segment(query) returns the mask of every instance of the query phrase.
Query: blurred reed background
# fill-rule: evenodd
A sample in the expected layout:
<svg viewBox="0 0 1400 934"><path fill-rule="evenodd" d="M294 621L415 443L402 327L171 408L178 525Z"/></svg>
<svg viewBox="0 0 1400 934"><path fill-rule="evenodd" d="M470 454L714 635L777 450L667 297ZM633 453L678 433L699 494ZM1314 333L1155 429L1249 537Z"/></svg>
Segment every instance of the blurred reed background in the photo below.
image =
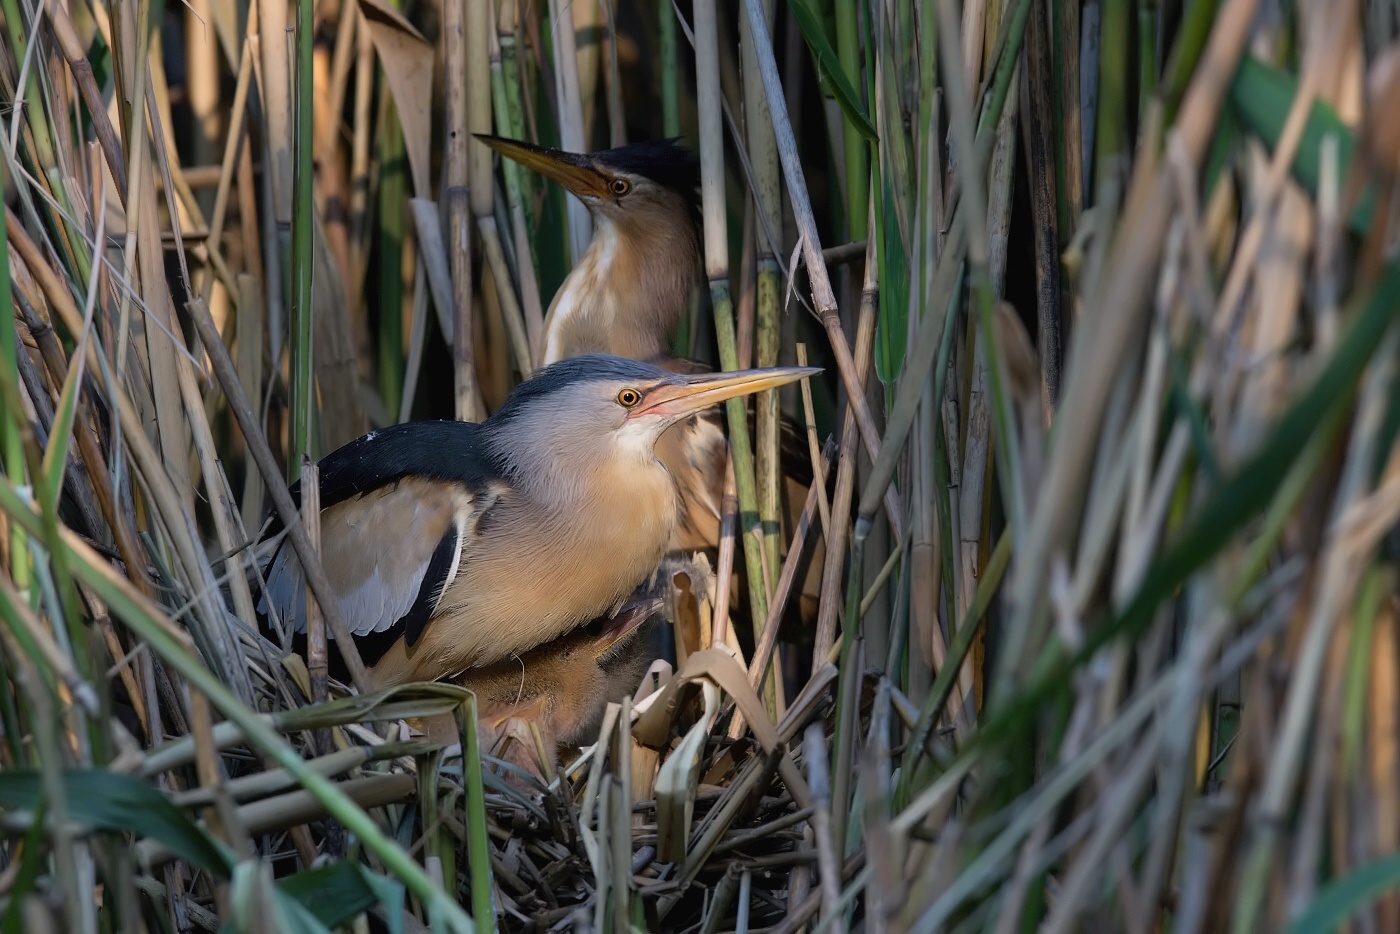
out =
<svg viewBox="0 0 1400 934"><path fill-rule="evenodd" d="M1400 930L1400 706L1396 520L1400 513L1400 263L1396 250L1400 3L1356 0L782 0L320 0L0 0L0 119L5 205L0 254L0 355L0 923L5 931L554 929L967 931ZM810 359L826 374L780 400L823 480L797 526L772 491L780 442L771 408L756 416L711 589L676 626L675 659L605 719L598 742L533 793L477 749L472 697L443 684L326 700L305 667L255 637L243 567L278 484L365 430L413 417L485 417L532 366L548 301L589 241L587 215L557 187L490 155L469 133L488 132L577 151L681 135L705 160L707 272L673 349L719 368ZM449 710L460 714L466 752L427 743L407 722ZM782 619L776 652L753 650L764 619ZM764 564L755 586L729 584L753 560Z"/></svg>

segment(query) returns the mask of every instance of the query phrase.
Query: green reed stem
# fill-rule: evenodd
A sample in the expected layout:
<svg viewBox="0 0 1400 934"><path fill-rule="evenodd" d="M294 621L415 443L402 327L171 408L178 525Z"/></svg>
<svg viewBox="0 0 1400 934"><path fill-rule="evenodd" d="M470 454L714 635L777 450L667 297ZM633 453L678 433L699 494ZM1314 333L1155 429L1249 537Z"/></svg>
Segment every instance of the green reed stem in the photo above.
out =
<svg viewBox="0 0 1400 934"><path fill-rule="evenodd" d="M315 458L314 428L315 410L315 387L312 338L313 220L312 114L313 100L312 57L313 39L312 0L297 0L295 47L296 59L294 77L295 111L291 262L291 384L289 453L287 461L289 476L299 477L303 455Z"/></svg>
<svg viewBox="0 0 1400 934"><path fill-rule="evenodd" d="M843 121L843 138L845 161L847 226L850 240L855 241L865 239L867 235L870 172L867 141L849 118ZM860 79L859 26L857 20L855 0L835 0L837 52L841 67L853 88L864 86Z"/></svg>
<svg viewBox="0 0 1400 934"><path fill-rule="evenodd" d="M17 486L25 486L25 464L22 435L17 421L21 416L20 411L6 406L10 413L9 418L0 418L0 463L12 483ZM0 372L4 372L6 381L17 386L20 381L18 370L18 345L14 315L6 311L4 322L0 322ZM28 548L24 532L17 526L12 526L10 546L10 575L20 593L25 594L29 588L32 575ZM14 309L8 255L8 236L5 224L0 222L0 308Z"/></svg>

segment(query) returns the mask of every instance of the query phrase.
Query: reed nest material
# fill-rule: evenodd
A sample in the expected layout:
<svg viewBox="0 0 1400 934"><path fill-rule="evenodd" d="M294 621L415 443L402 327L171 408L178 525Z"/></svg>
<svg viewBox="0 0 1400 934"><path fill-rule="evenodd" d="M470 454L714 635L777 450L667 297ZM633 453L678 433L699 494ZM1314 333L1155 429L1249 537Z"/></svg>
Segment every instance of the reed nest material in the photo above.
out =
<svg viewBox="0 0 1400 934"><path fill-rule="evenodd" d="M1400 4L1081 0L686 0L270 0L143 3L0 0L0 457L0 924L4 931L1019 931L1400 931L1400 199ZM260 633L247 572L272 513L300 554L315 556L320 532L285 493L324 454L370 430L413 418L485 418L538 363L550 301L594 234L585 206L474 140L486 133L580 151L677 136L701 157L695 290L670 349L713 369L812 362L823 377L726 412L730 451L719 547L671 562L667 626L644 682L607 705L595 741L558 751L529 719L479 719L476 696L447 682L372 691L357 655L346 652L347 684L328 675L345 627L332 606L314 613L305 656ZM326 593L325 571L308 561L310 591Z"/></svg>

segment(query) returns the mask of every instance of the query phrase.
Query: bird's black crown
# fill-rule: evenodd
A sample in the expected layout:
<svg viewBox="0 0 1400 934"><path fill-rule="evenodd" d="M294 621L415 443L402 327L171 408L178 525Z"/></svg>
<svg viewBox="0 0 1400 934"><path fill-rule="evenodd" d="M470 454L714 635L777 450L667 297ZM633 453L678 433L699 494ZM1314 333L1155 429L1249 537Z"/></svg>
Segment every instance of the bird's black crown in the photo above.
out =
<svg viewBox="0 0 1400 934"><path fill-rule="evenodd" d="M598 162L648 179L679 194L691 210L698 215L699 205L700 163L695 153L681 143L679 137L636 142L592 154Z"/></svg>
<svg viewBox="0 0 1400 934"><path fill-rule="evenodd" d="M494 415L493 419L510 418L535 399L573 384L586 381L646 382L666 377L669 372L650 364L636 360L603 354L589 354L564 359L545 367L517 386L507 401Z"/></svg>

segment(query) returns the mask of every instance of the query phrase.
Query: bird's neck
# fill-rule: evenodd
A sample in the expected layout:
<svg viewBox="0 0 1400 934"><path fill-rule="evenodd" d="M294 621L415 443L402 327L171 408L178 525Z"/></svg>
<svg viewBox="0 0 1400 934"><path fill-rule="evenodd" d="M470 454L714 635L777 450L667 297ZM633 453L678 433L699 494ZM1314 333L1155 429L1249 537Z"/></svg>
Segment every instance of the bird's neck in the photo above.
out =
<svg viewBox="0 0 1400 934"><path fill-rule="evenodd" d="M605 353L647 361L668 351L677 324L687 309L699 270L699 249L695 231L688 218L620 223L597 213L593 240L587 253L563 283L550 308L546 323L544 364L588 353Z"/></svg>
<svg viewBox="0 0 1400 934"><path fill-rule="evenodd" d="M574 510L578 502L603 503L622 497L614 505L624 514L637 508L635 498L659 497L646 511L674 521L671 478L650 447L633 447L601 443L589 427L561 419L541 420L525 418L497 426L488 440L496 466L527 501L555 516L555 523L567 525L576 520L583 526L597 520Z"/></svg>

